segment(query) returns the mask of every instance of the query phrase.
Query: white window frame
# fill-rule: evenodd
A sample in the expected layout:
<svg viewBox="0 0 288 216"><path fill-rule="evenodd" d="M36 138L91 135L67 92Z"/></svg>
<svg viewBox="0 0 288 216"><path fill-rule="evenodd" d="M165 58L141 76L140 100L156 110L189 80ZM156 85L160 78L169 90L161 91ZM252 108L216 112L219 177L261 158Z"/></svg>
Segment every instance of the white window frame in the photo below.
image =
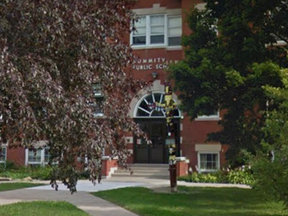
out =
<svg viewBox="0 0 288 216"><path fill-rule="evenodd" d="M181 18L181 27L180 25L181 29L181 34L179 36L177 35L174 36L174 35L170 37L180 37L180 41L181 40L182 34L182 19L181 15L174 15L172 16L167 16L167 28L166 32L167 32L166 36L167 46L173 48L174 47L181 47L181 43L180 45L171 45L169 46L169 19L172 18L179 18L177 17Z"/></svg>
<svg viewBox="0 0 288 216"><path fill-rule="evenodd" d="M3 152L3 149L5 149L5 151L4 160L0 160L0 163L5 163L7 159L7 148L4 144L3 146L2 144L1 149L2 147L1 156Z"/></svg>
<svg viewBox="0 0 288 216"><path fill-rule="evenodd" d="M183 31L182 28L182 16L181 14L177 15L169 15L161 13L157 14L141 15L139 17L145 17L146 19L146 44L142 44L136 45L138 44L133 44L133 31L131 32L130 37L130 44L133 49L153 48L162 48L177 49L181 48L182 50L182 46L181 45L177 46L178 45L172 46L168 46L168 19L174 17L180 17L181 19L181 31ZM150 21L152 16L164 16L164 43L155 44L151 44L151 28ZM180 38L182 35L181 33ZM133 25L133 24L134 23L130 24ZM138 29L134 30L137 31L137 30Z"/></svg>
<svg viewBox="0 0 288 216"><path fill-rule="evenodd" d="M95 90L93 86L93 94L95 98L96 102L95 100L95 104L97 101L97 99L105 100L104 97L104 95L102 91L102 87L100 83L96 83L92 84L96 86L97 84L99 87L100 88L96 90L96 88ZM104 112L102 112L104 110L101 110L101 112L97 112L94 113L94 117L104 117Z"/></svg>
<svg viewBox="0 0 288 216"><path fill-rule="evenodd" d="M220 168L220 154L219 152L211 151L199 151L197 154L197 161L198 171L199 173L214 172L218 171ZM201 160L200 155L203 154L217 154L218 156L217 164L217 168L215 169L201 169Z"/></svg>
<svg viewBox="0 0 288 216"><path fill-rule="evenodd" d="M41 160L38 162L29 161L29 151L33 151L34 150L26 149L25 150L25 165L39 165L44 166L48 164L48 162L45 162L45 150L49 150L49 148L48 147L45 147L41 148L36 149L36 151L39 150L41 151Z"/></svg>
<svg viewBox="0 0 288 216"><path fill-rule="evenodd" d="M199 116L194 120L199 121L217 121L221 120L220 116L220 112L218 110L217 114L213 115L203 115Z"/></svg>

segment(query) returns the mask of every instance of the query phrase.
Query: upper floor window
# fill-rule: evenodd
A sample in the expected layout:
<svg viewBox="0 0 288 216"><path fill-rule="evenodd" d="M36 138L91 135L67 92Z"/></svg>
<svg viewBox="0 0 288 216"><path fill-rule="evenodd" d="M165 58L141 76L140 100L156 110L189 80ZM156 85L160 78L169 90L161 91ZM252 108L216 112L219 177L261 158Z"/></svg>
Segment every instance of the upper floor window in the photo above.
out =
<svg viewBox="0 0 288 216"><path fill-rule="evenodd" d="M181 46L182 24L182 16L154 15L147 15L138 18L133 24L133 30L131 34L131 44L133 47L156 46Z"/></svg>
<svg viewBox="0 0 288 216"><path fill-rule="evenodd" d="M168 46L177 46L181 45L182 26L182 21L181 17L177 16L173 17L168 17Z"/></svg>

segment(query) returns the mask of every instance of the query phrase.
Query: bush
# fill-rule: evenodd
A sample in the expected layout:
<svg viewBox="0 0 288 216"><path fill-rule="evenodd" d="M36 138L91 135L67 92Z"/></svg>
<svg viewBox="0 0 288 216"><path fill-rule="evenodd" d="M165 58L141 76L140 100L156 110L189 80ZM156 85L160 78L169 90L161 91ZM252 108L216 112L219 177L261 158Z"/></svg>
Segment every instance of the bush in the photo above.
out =
<svg viewBox="0 0 288 216"><path fill-rule="evenodd" d="M12 164L14 163L6 163L6 167L4 164L0 172L0 176L14 179L23 179L29 177L30 177L33 179L46 180L50 180L50 174L52 170L52 167L48 166L43 167L39 166L38 166L18 167L14 165Z"/></svg>
<svg viewBox="0 0 288 216"><path fill-rule="evenodd" d="M242 184L253 185L255 181L250 169L241 169L239 168L234 170L228 171L222 171L220 170L216 172L208 173L197 173L195 172L190 175L182 176L177 179L180 181L194 182L205 183L223 183Z"/></svg>
<svg viewBox="0 0 288 216"><path fill-rule="evenodd" d="M219 182L217 177L218 176L214 174L216 173L200 174L199 174L195 172L196 173L192 173L192 175L188 175L177 178L179 179L177 180L191 182L196 182L211 183L215 183Z"/></svg>
<svg viewBox="0 0 288 216"><path fill-rule="evenodd" d="M234 169L236 170L231 170L227 175L227 179L229 183L238 184L242 184L253 185L255 181L253 176L249 170L241 169Z"/></svg>

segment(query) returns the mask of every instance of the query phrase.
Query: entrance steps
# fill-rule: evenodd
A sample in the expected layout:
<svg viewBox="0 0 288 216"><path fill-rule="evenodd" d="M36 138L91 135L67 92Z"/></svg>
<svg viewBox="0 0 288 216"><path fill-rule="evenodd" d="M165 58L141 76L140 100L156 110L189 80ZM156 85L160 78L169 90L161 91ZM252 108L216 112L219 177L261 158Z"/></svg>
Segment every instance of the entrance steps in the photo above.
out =
<svg viewBox="0 0 288 216"><path fill-rule="evenodd" d="M137 180L137 178L156 179L169 179L169 165L167 164L132 164L129 166L132 170L127 170L119 168L111 175L111 179L119 178L123 178L127 179L128 178L132 180Z"/></svg>

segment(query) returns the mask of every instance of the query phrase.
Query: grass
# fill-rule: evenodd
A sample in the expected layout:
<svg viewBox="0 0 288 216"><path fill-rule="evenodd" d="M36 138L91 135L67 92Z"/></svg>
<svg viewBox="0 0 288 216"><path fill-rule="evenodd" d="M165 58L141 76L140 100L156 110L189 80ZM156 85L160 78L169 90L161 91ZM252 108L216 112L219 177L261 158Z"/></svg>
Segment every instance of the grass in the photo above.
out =
<svg viewBox="0 0 288 216"><path fill-rule="evenodd" d="M0 192L2 191L13 190L25 188L39 186L44 184L27 183L0 183ZM2 216L1 213L0 215Z"/></svg>
<svg viewBox="0 0 288 216"><path fill-rule="evenodd" d="M265 199L256 190L233 188L207 188L179 187L179 193L175 194L156 193L149 189L145 188L128 188L97 192L93 194L102 198L110 201L143 216L213 216L273 216L288 216L288 212L283 210L283 205Z"/></svg>
<svg viewBox="0 0 288 216"><path fill-rule="evenodd" d="M0 215L3 216L40 216L38 215L45 216L89 216L88 214L81 210L77 208L73 205L69 203L65 202L45 201L36 201L34 202L25 202L6 205L0 206Z"/></svg>

